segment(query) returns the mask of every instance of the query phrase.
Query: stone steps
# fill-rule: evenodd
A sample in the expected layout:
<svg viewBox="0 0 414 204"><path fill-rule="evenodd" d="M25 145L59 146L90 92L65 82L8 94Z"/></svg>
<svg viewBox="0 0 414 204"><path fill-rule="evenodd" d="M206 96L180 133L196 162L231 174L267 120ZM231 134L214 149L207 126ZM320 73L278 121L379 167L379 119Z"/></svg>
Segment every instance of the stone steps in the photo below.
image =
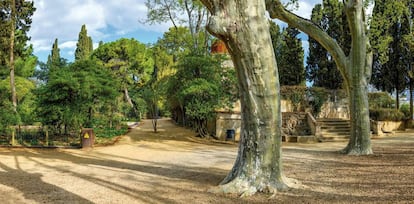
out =
<svg viewBox="0 0 414 204"><path fill-rule="evenodd" d="M321 142L325 142L344 141L348 141L349 139L350 131L351 129L349 120L337 119L318 119L317 122L320 128L320 133L318 136L318 140Z"/></svg>

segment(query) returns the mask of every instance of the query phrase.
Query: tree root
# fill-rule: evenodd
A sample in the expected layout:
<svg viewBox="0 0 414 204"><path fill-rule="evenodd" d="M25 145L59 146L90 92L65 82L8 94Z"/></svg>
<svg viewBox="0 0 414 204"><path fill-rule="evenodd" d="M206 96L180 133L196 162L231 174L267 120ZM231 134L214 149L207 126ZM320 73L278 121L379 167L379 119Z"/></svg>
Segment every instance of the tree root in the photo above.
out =
<svg viewBox="0 0 414 204"><path fill-rule="evenodd" d="M342 154L344 154L352 156L356 156L369 155L373 154L373 152L371 148L367 149L357 148L359 147L353 147L353 148L348 146L339 152Z"/></svg>
<svg viewBox="0 0 414 204"><path fill-rule="evenodd" d="M244 197L251 196L258 192L266 193L267 194L271 194L271 197L274 197L278 191L279 192L286 191L292 188L301 188L302 186L297 180L284 177L281 182L270 182L255 184L254 182L250 182L246 179L237 178L228 183L224 184L211 188L208 192L219 194L236 194L240 196L240 197Z"/></svg>

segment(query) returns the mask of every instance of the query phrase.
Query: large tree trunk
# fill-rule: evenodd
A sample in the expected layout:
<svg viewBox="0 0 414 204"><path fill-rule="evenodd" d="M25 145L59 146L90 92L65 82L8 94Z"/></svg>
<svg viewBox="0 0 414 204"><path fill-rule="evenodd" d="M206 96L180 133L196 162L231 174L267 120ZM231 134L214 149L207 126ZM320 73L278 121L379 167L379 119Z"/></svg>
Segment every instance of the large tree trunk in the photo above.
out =
<svg viewBox="0 0 414 204"><path fill-rule="evenodd" d="M242 119L241 137L238 155L232 170L218 188L220 192L233 193L244 195L252 194L258 191L263 192L272 192L288 188L288 182L282 171L281 150L281 116L278 73L270 35L268 22L266 17L264 0L202 0L212 14L208 27L209 32L218 37L225 42L235 65L241 97Z"/></svg>
<svg viewBox="0 0 414 204"><path fill-rule="evenodd" d="M370 79L372 67L372 54L371 49L366 31L365 17L362 0L350 0L345 2L345 8L351 33L352 43L347 69L348 69L351 76L347 85L350 106L351 126L351 133L349 142L346 148L342 152L346 154L355 155L363 155L372 154L371 141L368 98L368 83Z"/></svg>
<svg viewBox="0 0 414 204"><path fill-rule="evenodd" d="M15 73L14 54L15 35L16 25L16 7L15 0L12 0L11 3L11 21L10 48L10 57L9 61L10 69L10 80L11 94L11 98L13 106L13 110L17 113L17 98L15 80Z"/></svg>
<svg viewBox="0 0 414 204"><path fill-rule="evenodd" d="M266 0L266 5L271 17L279 19L304 32L321 44L333 57L341 74L344 79L350 102L351 124L351 130L349 144L342 152L346 154L361 155L372 154L370 138L370 126L368 106L368 91L367 86L370 79L372 66L372 54L368 38L366 34L366 26L363 5L363 0L344 0L347 17L351 32L352 42L351 50L348 57L345 55L344 51L335 40L311 21L300 17L285 9L280 0Z"/></svg>

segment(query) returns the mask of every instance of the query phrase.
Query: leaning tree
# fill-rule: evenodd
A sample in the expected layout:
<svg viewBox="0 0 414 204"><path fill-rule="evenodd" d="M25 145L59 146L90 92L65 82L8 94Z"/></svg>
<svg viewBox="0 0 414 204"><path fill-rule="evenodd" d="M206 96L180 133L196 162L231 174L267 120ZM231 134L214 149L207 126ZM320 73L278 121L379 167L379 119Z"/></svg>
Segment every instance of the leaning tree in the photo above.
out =
<svg viewBox="0 0 414 204"><path fill-rule="evenodd" d="M351 36L351 48L348 55L345 54L344 50L335 39L330 36L318 26L311 21L300 17L287 10L283 5L280 0L266 0L266 5L271 17L279 19L301 30L317 41L327 50L331 53L344 80L344 84L348 93L351 125L351 132L349 142L347 146L342 152L346 154L355 155L363 155L372 154L370 135L370 126L368 102L368 83L370 79L372 70L372 52L366 30L367 30L364 8L365 0L345 0L343 1Z"/></svg>
<svg viewBox="0 0 414 204"><path fill-rule="evenodd" d="M207 7L211 14L207 28L209 32L224 41L235 65L240 93L242 110L242 131L238 155L232 170L218 188L220 192L226 192L239 193L245 195L252 194L258 191L265 192L272 192L286 188L294 183L285 177L282 170L281 153L281 117L278 72L269 31L269 26L266 15L266 8L269 12L271 17L280 19L303 31L316 40L332 54L343 77L350 99L350 106L352 131L348 146L344 149L344 153L360 155L372 153L370 139L370 129L368 108L367 87L371 72L372 55L366 31L363 4L363 0L345 0L344 4L351 33L352 41L351 49L348 56L334 39L309 20L304 19L287 10L279 0L202 0L203 4Z"/></svg>

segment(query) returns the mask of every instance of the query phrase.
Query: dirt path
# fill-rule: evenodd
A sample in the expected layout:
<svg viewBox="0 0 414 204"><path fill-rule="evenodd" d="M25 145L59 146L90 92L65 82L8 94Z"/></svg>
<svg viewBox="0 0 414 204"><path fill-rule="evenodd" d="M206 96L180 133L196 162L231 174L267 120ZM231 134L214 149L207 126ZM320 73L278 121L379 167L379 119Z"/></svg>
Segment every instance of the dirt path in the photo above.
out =
<svg viewBox="0 0 414 204"><path fill-rule="evenodd" d="M170 120L162 120L159 127L161 132L152 134L151 121L146 121L126 135L115 146L97 147L90 151L76 150L7 149L0 149L0 203L207 203L375 203L414 203L414 133L399 133L395 136L373 140L375 155L364 157L343 156L335 152L345 147L345 143L289 144L284 144L283 153L285 174L302 182L303 188L278 193L275 197L270 199L265 194L247 198L239 198L235 195L219 195L208 193L208 189L217 185L231 168L237 153L237 144L221 144L196 138L193 132L176 126Z"/></svg>

